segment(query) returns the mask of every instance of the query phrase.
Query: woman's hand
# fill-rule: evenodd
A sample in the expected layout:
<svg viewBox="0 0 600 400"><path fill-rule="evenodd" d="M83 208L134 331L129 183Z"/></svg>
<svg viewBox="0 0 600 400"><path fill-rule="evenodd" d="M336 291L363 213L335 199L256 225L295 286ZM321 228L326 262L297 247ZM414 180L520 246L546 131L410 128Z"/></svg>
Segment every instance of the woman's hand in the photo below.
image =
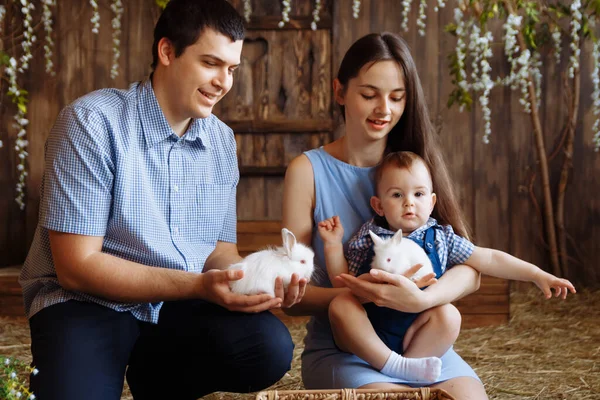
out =
<svg viewBox="0 0 600 400"><path fill-rule="evenodd" d="M430 274L414 282L405 276L392 274L384 271L372 269L369 274L363 274L358 278L347 274L343 274L338 277L352 292L356 296L369 302L372 302L379 306L390 308L405 312L421 312L431 307L429 296L419 288L429 286L437 281L434 274ZM407 271L404 275L411 276L422 267L420 264L414 266Z"/></svg>
<svg viewBox="0 0 600 400"><path fill-rule="evenodd" d="M300 279L298 274L294 273L292 276L286 292L285 292L282 278L277 276L275 283L275 296L280 299L282 299L281 308L288 308L300 302L304 296L307 283L307 280L304 278Z"/></svg>

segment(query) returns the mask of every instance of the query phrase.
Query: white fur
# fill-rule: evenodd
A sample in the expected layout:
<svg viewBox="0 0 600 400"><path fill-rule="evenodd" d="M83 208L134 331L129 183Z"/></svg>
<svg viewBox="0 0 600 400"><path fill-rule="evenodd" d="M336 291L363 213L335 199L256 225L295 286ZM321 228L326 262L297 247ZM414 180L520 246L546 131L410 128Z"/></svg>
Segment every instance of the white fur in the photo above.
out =
<svg viewBox="0 0 600 400"><path fill-rule="evenodd" d="M228 267L230 269L240 269L244 271L244 275L242 279L230 282L231 291L242 294L253 294L266 293L274 296L275 279L279 276L283 278L284 290L288 287L293 273L298 274L300 278L310 279L314 269L314 253L312 249L297 241L292 232L283 227L282 232L283 246L264 249L250 254L241 261Z"/></svg>
<svg viewBox="0 0 600 400"><path fill-rule="evenodd" d="M422 247L410 239L403 239L401 230L399 230L390 238L384 240L371 231L369 233L374 243L374 249L375 255L372 262L371 267L377 269L383 270L390 273L402 275L411 267L417 264L423 265L410 279L417 280L426 275L433 272L433 268L431 262Z"/></svg>

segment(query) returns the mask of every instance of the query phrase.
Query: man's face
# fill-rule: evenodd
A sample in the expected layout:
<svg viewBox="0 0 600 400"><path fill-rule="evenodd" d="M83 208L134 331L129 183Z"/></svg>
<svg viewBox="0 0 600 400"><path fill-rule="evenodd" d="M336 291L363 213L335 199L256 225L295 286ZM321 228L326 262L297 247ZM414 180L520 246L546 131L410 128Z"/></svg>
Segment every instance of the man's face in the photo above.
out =
<svg viewBox="0 0 600 400"><path fill-rule="evenodd" d="M177 121L192 118L205 118L210 115L215 104L231 89L233 81L233 73L240 63L243 41L233 41L228 37L210 28L206 28L200 35L197 42L187 47L179 57L175 57L173 46L165 66L165 90L167 94L171 116Z"/></svg>

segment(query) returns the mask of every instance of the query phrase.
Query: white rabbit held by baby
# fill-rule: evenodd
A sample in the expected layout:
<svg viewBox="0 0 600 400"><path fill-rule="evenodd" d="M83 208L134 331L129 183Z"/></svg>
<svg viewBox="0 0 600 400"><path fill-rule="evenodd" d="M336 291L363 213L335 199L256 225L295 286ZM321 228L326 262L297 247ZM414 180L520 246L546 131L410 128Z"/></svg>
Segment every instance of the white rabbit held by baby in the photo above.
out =
<svg viewBox="0 0 600 400"><path fill-rule="evenodd" d="M383 270L390 273L401 275L405 273L409 268L417 264L422 264L422 267L410 278L414 281L419 279L428 274L434 272L431 262L423 248L412 240L402 237L402 231L398 230L391 238L385 239L381 238L371 231L369 233L374 244L374 251L375 255L371 264L372 268Z"/></svg>
<svg viewBox="0 0 600 400"><path fill-rule="evenodd" d="M231 290L236 293L245 294L255 294L266 293L274 296L274 289L276 277L280 276L283 280L284 290L288 287L293 273L299 274L299 278L305 278L309 280L314 270L314 253L312 249L297 241L293 233L284 227L282 233L283 246L269 248L252 253L245 257L241 262L230 265L227 269L240 269L244 271L244 276L239 280L230 282Z"/></svg>

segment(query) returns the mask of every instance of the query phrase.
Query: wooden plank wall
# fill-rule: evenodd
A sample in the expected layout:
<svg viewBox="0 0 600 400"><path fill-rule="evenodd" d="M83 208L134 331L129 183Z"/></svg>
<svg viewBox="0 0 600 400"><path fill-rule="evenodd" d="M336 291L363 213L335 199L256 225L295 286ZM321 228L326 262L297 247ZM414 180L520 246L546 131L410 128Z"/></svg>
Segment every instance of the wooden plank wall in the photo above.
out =
<svg viewBox="0 0 600 400"><path fill-rule="evenodd" d="M240 220L278 221L281 217L281 174L290 159L304 150L326 143L342 131L335 129L336 113L331 101L329 89L343 55L352 42L366 33L385 30L399 31L403 6L398 0L363 0L359 19L352 18L352 0L333 0L326 2L322 14L324 27L314 32L307 30L314 1L292 0L293 27L303 29L280 32L275 29L281 10L281 2L254 0L254 14L244 55L249 66L244 65L232 92L216 109L219 116L237 126L240 163L246 172L240 183L238 216ZM427 98L464 211L478 244L498 248L545 267L547 260L539 228L541 223L528 197L529 176L536 167L530 121L521 111L517 93L496 88L492 94L493 115L491 145L482 145L483 127L480 110L462 113L446 107L447 98L452 88L447 66L447 56L454 47L455 40L442 30L452 20L453 12L450 3L438 13L428 6L426 36L419 37L414 23L418 5L412 4L410 31L404 34L413 51ZM30 93L29 170L26 212L20 212L14 200L16 179L14 143L16 133L11 127L14 108L4 95L0 112L0 138L6 145L0 151L0 265L14 265L22 262L30 245L37 222L44 142L59 110L77 97L97 88L112 86L125 88L129 82L142 79L149 71L152 28L160 12L151 0L129 0L124 8L120 77L113 81L109 76L111 60L111 12L107 0L100 0L101 26L99 36L91 33L89 3L67 0L57 3L55 27L55 61L57 77L45 75L41 47L36 48L31 70L23 84ZM581 107L574 151L574 167L567 197L567 228L571 235L572 254L576 248L586 265L573 264L571 278L587 286L598 286L600 281L594 261L600 257L600 201L595 194L600 183L600 157L591 148L593 116L589 109L591 85L588 77L592 69L590 49L586 47L581 59L582 79ZM544 84L542 110L544 127L549 131L562 123L565 115L561 79L557 74L569 60L564 56L558 69L550 56L543 56ZM501 58L493 60L494 71L507 69ZM554 147L554 132L546 134L547 149ZM290 119L292 123L278 131L271 122L281 123ZM295 73L299 73L297 86L287 86ZM251 126L247 123L250 118L268 124ZM230 0L241 12L242 0ZM253 135L242 133L244 129L262 132ZM294 121L305 121L304 128L298 128ZM282 48L286 51L280 54L268 53ZM34 22L38 20L40 10L36 10Z"/></svg>

